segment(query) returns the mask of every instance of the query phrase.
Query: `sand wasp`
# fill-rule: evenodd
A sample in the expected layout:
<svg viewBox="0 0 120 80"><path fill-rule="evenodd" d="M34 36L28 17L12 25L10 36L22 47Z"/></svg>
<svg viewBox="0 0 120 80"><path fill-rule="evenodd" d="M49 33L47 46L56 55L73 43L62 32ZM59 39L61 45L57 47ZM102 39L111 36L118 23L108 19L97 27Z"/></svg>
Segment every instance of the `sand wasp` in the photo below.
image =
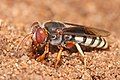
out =
<svg viewBox="0 0 120 80"><path fill-rule="evenodd" d="M36 57L34 58L38 61L44 60L44 59L46 55L49 51L49 45L56 46L58 47L59 51L57 55L57 59L55 60L57 60L55 65L57 65L60 61L61 55L64 47L65 48L70 49L74 46L75 46L81 55L84 56L84 54L81 48L81 45L91 47L99 48L104 49L108 48L108 42L102 37L106 37L110 35L111 34L107 31L94 28L87 27L82 25L75 24L63 22L53 21L48 21L50 22L46 22L42 24L41 24L38 22L34 22L32 25L32 29L31 33L27 35L27 36L31 35L32 39L32 52L33 54L31 55Z"/></svg>

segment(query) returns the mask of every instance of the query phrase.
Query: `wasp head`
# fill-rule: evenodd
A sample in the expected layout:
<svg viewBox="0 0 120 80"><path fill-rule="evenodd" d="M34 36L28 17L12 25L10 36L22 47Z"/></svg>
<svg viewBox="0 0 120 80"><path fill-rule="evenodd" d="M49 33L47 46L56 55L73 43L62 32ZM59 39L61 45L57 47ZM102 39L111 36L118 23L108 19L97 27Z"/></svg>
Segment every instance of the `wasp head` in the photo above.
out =
<svg viewBox="0 0 120 80"><path fill-rule="evenodd" d="M30 34L27 34L17 46L16 49L17 52L19 48L22 43L23 43L26 38L32 37L33 43L33 45L37 46L38 44L43 45L41 44L45 44L46 41L48 36L47 30L44 28L42 28L38 22L34 22L32 25L32 30Z"/></svg>
<svg viewBox="0 0 120 80"><path fill-rule="evenodd" d="M34 22L36 23L33 23L32 28L33 26L32 31L33 36L32 37L34 45L41 44L45 43L47 39L48 36L47 31L46 29L41 27L38 22Z"/></svg>

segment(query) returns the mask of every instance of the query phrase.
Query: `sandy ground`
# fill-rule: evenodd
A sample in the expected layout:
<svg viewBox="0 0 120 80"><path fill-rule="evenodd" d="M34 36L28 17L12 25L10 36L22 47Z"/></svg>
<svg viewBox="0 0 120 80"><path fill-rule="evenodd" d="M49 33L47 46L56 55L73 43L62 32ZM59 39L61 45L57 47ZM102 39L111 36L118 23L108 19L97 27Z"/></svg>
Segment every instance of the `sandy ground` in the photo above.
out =
<svg viewBox="0 0 120 80"><path fill-rule="evenodd" d="M119 42L120 36L120 4L120 0L111 0L107 1L101 0L69 0L58 0L60 1L52 0L26 0L22 1L18 0L5 0L0 2L0 80L120 80L120 45L119 47L120 41ZM66 51L63 52L62 57L61 64L58 68L54 68L52 65L55 60L56 53L49 55L49 61L45 62L38 62L34 59L30 59L27 55L29 53L29 49L31 42L31 40L27 40L23 45L21 45L19 52L15 52L16 47L23 37L31 31L31 25L34 21L38 21L43 22L49 20L54 20L68 22L76 23L107 30L112 34L107 38L109 43L110 43L110 49L108 50L94 50L89 52L85 52L85 57L88 59L86 60L87 66L83 65L79 55L78 57L78 53L74 53L70 54Z"/></svg>

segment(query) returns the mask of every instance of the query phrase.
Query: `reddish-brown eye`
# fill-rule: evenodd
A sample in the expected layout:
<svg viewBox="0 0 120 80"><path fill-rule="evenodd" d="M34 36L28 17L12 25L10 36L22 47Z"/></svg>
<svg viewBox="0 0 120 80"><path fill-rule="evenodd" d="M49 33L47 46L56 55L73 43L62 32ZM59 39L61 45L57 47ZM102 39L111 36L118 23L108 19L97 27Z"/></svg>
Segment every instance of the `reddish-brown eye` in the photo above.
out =
<svg viewBox="0 0 120 80"><path fill-rule="evenodd" d="M44 43L47 38L47 34L45 30L41 28L40 28L36 29L36 30L33 35L33 40L35 44L39 44Z"/></svg>

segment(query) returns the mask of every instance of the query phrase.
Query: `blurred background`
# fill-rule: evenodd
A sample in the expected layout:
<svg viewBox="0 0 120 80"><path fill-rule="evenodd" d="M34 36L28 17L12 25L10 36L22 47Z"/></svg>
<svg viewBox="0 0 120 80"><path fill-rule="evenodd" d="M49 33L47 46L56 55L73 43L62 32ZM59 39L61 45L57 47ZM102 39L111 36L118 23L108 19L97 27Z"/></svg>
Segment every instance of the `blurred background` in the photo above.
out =
<svg viewBox="0 0 120 80"><path fill-rule="evenodd" d="M22 26L27 28L31 27L30 26L34 21L38 21L42 22L50 20L54 20L61 21L69 22L86 25L87 26L98 27L98 28L107 30L111 32L115 32L120 37L119 35L120 31L120 0L21 0L5 0L0 2L0 19L7 20L11 21L13 23L22 27Z"/></svg>

